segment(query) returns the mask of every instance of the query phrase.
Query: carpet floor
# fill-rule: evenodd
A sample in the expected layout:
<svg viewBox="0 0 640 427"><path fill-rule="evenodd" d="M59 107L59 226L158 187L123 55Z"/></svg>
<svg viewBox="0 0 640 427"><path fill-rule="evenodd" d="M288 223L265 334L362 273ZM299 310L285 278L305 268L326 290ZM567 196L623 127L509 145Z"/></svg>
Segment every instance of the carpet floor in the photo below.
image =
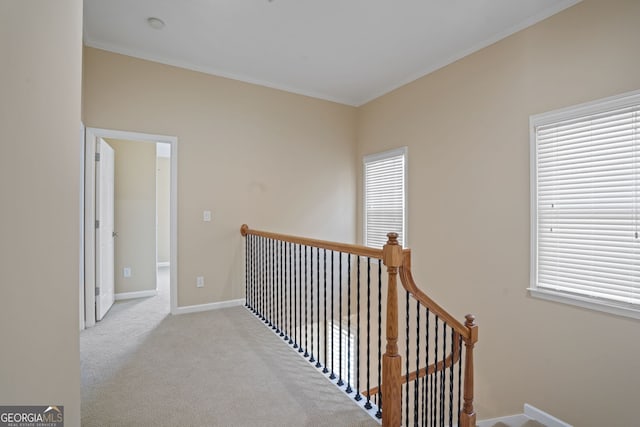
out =
<svg viewBox="0 0 640 427"><path fill-rule="evenodd" d="M117 302L105 318L94 327L81 332L82 426L378 426L374 420L286 345L243 307L174 316L169 315L168 288L168 271L161 271L159 278L159 295L154 297Z"/></svg>

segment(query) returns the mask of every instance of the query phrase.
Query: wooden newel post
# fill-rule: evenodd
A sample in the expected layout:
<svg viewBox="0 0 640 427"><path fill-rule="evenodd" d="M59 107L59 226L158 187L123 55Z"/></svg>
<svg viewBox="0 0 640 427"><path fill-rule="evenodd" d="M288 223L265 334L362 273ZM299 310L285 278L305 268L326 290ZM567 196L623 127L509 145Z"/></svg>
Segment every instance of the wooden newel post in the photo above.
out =
<svg viewBox="0 0 640 427"><path fill-rule="evenodd" d="M474 375L473 352L474 346L478 339L478 328L475 322L475 317L470 314L465 316L466 320L465 325L469 331L469 339L464 341L466 346L465 357L464 400L463 410L460 416L460 427L476 427L476 415L473 403L474 395Z"/></svg>
<svg viewBox="0 0 640 427"><path fill-rule="evenodd" d="M403 253L397 239L397 233L388 233L388 243L383 247L383 263L387 266L388 276L388 286L386 322L386 335L387 339L386 350L383 356L382 383L382 398L383 402L382 423L383 427L397 427L401 425L401 357L398 353L398 313L397 280L398 270L403 261Z"/></svg>

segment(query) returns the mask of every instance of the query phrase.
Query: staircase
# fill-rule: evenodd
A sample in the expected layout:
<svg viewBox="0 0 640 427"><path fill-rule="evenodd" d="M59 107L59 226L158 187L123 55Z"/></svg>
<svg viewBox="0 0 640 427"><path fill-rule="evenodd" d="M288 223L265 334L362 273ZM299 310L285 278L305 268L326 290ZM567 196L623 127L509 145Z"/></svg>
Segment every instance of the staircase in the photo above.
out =
<svg viewBox="0 0 640 427"><path fill-rule="evenodd" d="M473 315L468 315L460 322L435 302L416 285L411 273L411 250L399 246L396 233L389 233L387 244L381 249L306 238L250 229L246 224L240 230L245 240L245 264L246 306L289 345L329 379L385 426L412 425L442 425L466 427L476 426L473 384L474 371L473 354L478 337L478 329Z"/></svg>

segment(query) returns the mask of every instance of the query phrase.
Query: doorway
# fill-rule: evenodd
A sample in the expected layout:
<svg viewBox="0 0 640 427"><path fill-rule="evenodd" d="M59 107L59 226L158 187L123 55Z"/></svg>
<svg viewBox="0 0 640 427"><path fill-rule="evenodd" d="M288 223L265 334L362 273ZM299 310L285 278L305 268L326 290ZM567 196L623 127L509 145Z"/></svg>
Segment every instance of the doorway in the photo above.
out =
<svg viewBox="0 0 640 427"><path fill-rule="evenodd" d="M85 128L85 166L84 199L85 203L84 240L84 314L84 327L91 327L108 311L110 287L113 295L111 300L136 298L155 295L160 292L159 286L168 281L169 306L167 312L175 313L177 303L177 137L93 128ZM120 191L116 188L114 217L115 225L112 230L107 230L100 221L104 203L101 188L109 187L101 176L101 171L108 168L102 163L104 147L115 148L117 182L120 182ZM105 253L102 249L111 236L116 250L112 267L104 261ZM135 246L141 241L153 242L152 248L147 250ZM113 283L105 281L104 268L105 264L112 274ZM147 171L142 181L131 181L135 175L141 175L143 170ZM160 191L162 185L167 191Z"/></svg>

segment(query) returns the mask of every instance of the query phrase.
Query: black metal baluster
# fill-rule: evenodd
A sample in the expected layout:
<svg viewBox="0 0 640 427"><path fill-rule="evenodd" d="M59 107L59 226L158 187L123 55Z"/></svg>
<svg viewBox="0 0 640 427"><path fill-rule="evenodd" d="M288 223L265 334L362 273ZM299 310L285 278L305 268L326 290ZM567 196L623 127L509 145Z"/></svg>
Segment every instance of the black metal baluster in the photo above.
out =
<svg viewBox="0 0 640 427"><path fill-rule="evenodd" d="M282 241L276 241L276 261L277 265L276 270L276 319L275 317L276 325L276 334L282 337L282 255L281 251L282 247Z"/></svg>
<svg viewBox="0 0 640 427"><path fill-rule="evenodd" d="M260 265L259 244L259 240L258 236L253 236L254 253L253 264L253 290L254 310L254 314L257 314L259 307L259 271Z"/></svg>
<svg viewBox="0 0 640 427"><path fill-rule="evenodd" d="M278 257L277 252L277 241L272 240L272 300L272 313L270 317L270 320L272 324L272 329L277 331L277 319L278 309L277 276L278 268L277 261Z"/></svg>
<svg viewBox="0 0 640 427"><path fill-rule="evenodd" d="M259 289L258 296L259 300L258 304L260 313L258 314L263 321L264 318L264 280L265 276L266 266L264 251L264 238L259 236L258 252L259 251Z"/></svg>
<svg viewBox="0 0 640 427"><path fill-rule="evenodd" d="M454 401L453 403L454 395L454 366L455 360L453 356L455 335L453 328L451 328L451 354L452 356L450 368L449 383L449 426L451 426L453 422L453 407Z"/></svg>
<svg viewBox="0 0 640 427"><path fill-rule="evenodd" d="M425 405L423 419L423 426L428 426L428 419L430 414L429 407L429 399L431 395L429 391L429 381L432 376L425 376L425 392L424 397ZM426 320L425 329L425 339L426 343L425 358L425 365L428 370L429 362L429 328L430 312L429 308L425 308L425 316Z"/></svg>
<svg viewBox="0 0 640 427"><path fill-rule="evenodd" d="M366 366L367 364L366 379L367 399L364 406L367 410L372 408L370 396L370 389L371 391L370 382L370 337L371 315L370 311L371 301L371 258L367 256L367 352L366 350L367 356Z"/></svg>
<svg viewBox="0 0 640 427"><path fill-rule="evenodd" d="M286 245L284 241L281 241L281 271L280 269L281 276L280 280L281 288L281 314L280 331L280 335L285 341L289 339L286 335L286 329L287 325L286 321L287 307L287 289L286 285L287 273L286 266L287 268L286 259Z"/></svg>
<svg viewBox="0 0 640 427"><path fill-rule="evenodd" d="M304 281L304 293L305 305L304 303L305 315L304 338L305 342L304 349L304 357L307 358L309 357L308 348L308 293L307 288L308 288L307 284L308 280L308 269L307 271L308 264L307 247L305 244L304 249L304 270L305 274Z"/></svg>
<svg viewBox="0 0 640 427"><path fill-rule="evenodd" d="M269 239L268 244L268 252L269 268L268 275L269 273L268 292L269 304L267 316L268 326L273 327L272 319L273 307L273 266L273 243L272 239Z"/></svg>
<svg viewBox="0 0 640 427"><path fill-rule="evenodd" d="M348 312L347 325L348 323L347 332L347 385L346 392L349 393L353 392L351 385L351 332L350 328L351 324L351 255L347 253L347 262L348 266L347 270L348 294Z"/></svg>
<svg viewBox="0 0 640 427"><path fill-rule="evenodd" d="M360 256L356 256L357 268L357 319L356 342L356 394L354 398L357 402L363 399L359 392L361 388L360 385L360 332L360 310L361 288L361 261Z"/></svg>
<svg viewBox="0 0 640 427"><path fill-rule="evenodd" d="M277 298L278 304L278 319L277 332L281 338L284 336L283 329L284 329L283 314L283 275L284 271L283 254L283 242L279 240L278 251L278 260L279 258L278 266L278 294Z"/></svg>
<svg viewBox="0 0 640 427"><path fill-rule="evenodd" d="M274 268L273 285L274 303L273 324L273 328L277 335L279 332L279 306L280 302L279 293L279 271L280 267L279 262L278 241L274 239L274 256L275 264Z"/></svg>
<svg viewBox="0 0 640 427"><path fill-rule="evenodd" d="M296 261L298 254L298 244L293 244L292 250L293 254L293 319L293 326L292 330L293 340L293 348L297 350L298 346L297 334L296 332L298 328L298 311L299 307L298 302L298 294L297 290L298 276L299 271L296 267Z"/></svg>
<svg viewBox="0 0 640 427"><path fill-rule="evenodd" d="M442 357L443 365L440 374L441 379L440 384L440 427L444 427L445 419L445 398L444 393L446 385L446 370L444 365L444 361L446 360L447 331L447 324L443 320L443 334Z"/></svg>
<svg viewBox="0 0 640 427"><path fill-rule="evenodd" d="M460 356L458 362L458 404L457 411L458 417L457 415L458 426L460 423L461 404L462 384L462 363L463 359L462 354L463 347L462 346L463 341L462 340L462 334L459 337L459 350Z"/></svg>
<svg viewBox="0 0 640 427"><path fill-rule="evenodd" d="M416 299L416 365L416 378L414 382L414 426L418 426L419 418L419 408L418 404L419 400L419 371L420 349L420 303Z"/></svg>
<svg viewBox="0 0 640 427"><path fill-rule="evenodd" d="M327 346L327 276L326 272L327 268L326 249L323 249L323 259L324 265L323 272L324 280L323 278L324 284L324 291L323 295L324 301L323 300L324 306L324 367L322 371L325 374L329 372L327 366L328 365L327 354L328 347Z"/></svg>
<svg viewBox="0 0 640 427"><path fill-rule="evenodd" d="M381 340L382 332L382 260L378 260L378 356L378 396L377 405L378 409L376 413L376 418L381 419L382 417L382 405L381 382L381 378L382 344Z"/></svg>
<svg viewBox="0 0 640 427"><path fill-rule="evenodd" d="M406 313L405 318L406 332L405 346L406 344L405 353L405 373L406 377L405 398L405 426L409 427L409 389L410 381L409 383L410 371L409 355L410 343L409 333L410 331L409 326L410 316L409 293L410 292L406 291L406 299L405 307Z"/></svg>
<svg viewBox="0 0 640 427"><path fill-rule="evenodd" d="M289 319L288 323L289 333L289 338L288 342L291 346L294 342L293 340L295 331L295 321L292 317L293 306L294 296L292 276L292 260L293 244L289 242L289 305Z"/></svg>
<svg viewBox="0 0 640 427"><path fill-rule="evenodd" d="M282 335L284 342L289 340L288 334L288 330L289 326L288 321L289 317L287 316L288 296L287 290L288 280L287 281L289 272L287 268L288 264L287 263L287 251L288 243L283 242L283 268L284 276L282 281L283 285L283 291L284 295L283 300L283 319L281 333L282 331L281 337Z"/></svg>
<svg viewBox="0 0 640 427"><path fill-rule="evenodd" d="M299 353L303 352L302 345L302 281L302 255L301 251L302 247L299 243L297 246L298 266L297 274L298 290L297 296L298 300L297 307L298 314L297 319L298 338L297 342L294 346L295 349L296 345Z"/></svg>
<svg viewBox="0 0 640 427"><path fill-rule="evenodd" d="M267 299L268 303L267 310L265 314L265 319L268 326L272 326L271 320L272 308L273 297L272 286L272 271L273 267L272 248L272 243L271 239L267 239L267 262L268 264L267 268L266 293L265 295Z"/></svg>
<svg viewBox="0 0 640 427"><path fill-rule="evenodd" d="M338 380L337 385L340 386L344 385L343 377L342 348L342 260L343 256L342 252L339 252L339 361L339 367Z"/></svg>
<svg viewBox="0 0 640 427"><path fill-rule="evenodd" d="M249 292L248 293L249 288L248 286L249 278L248 280L249 270L249 266L248 261L249 255L249 240L250 236L245 236L245 307L249 307L249 296L248 298Z"/></svg>
<svg viewBox="0 0 640 427"><path fill-rule="evenodd" d="M248 262L249 270L249 281L248 285L247 294L248 301L247 305L253 313L255 310L255 301L254 296L255 282L254 278L255 268L255 236L251 235L247 235L248 240L249 244L249 258Z"/></svg>
<svg viewBox="0 0 640 427"><path fill-rule="evenodd" d="M331 316L331 373L329 377L332 380L336 378L335 371L334 361L335 357L334 341L335 329L334 325L335 321L334 314L334 286L335 284L334 279L335 275L334 266L334 252L332 249L331 254Z"/></svg>
<svg viewBox="0 0 640 427"><path fill-rule="evenodd" d="M320 342L320 263L319 248L316 248L316 281L317 307L316 305L317 311L316 310L317 317L316 328L317 334L316 338L317 342L317 355L318 357L317 362L315 365L316 369L321 367L320 358L321 353Z"/></svg>
<svg viewBox="0 0 640 427"><path fill-rule="evenodd" d="M311 276L310 287L311 303L310 307L311 315L311 337L310 344L311 342L310 353L310 357L309 362L315 362L314 353L314 315L313 317L314 311L314 301L313 282L314 274L313 265L314 267L313 260L313 246L310 249L310 258Z"/></svg>
<svg viewBox="0 0 640 427"><path fill-rule="evenodd" d="M259 312L260 319L264 320L264 310L265 312L264 303L264 289L266 265L264 250L264 238L259 236L258 252L259 250L259 273L258 282L259 286L258 295L259 300L258 304L260 313Z"/></svg>
<svg viewBox="0 0 640 427"><path fill-rule="evenodd" d="M279 256L280 260L279 267L279 312L279 336L284 338L284 320L285 306L284 302L286 298L286 295L284 295L284 278L286 274L284 270L285 265L284 263L283 250L284 242L280 240L280 249Z"/></svg>
<svg viewBox="0 0 640 427"><path fill-rule="evenodd" d="M432 413L433 411L432 419L433 427L436 427L437 417L437 406L436 408L437 401L438 381L438 377L437 372L434 371L433 376L434 388L432 392ZM435 319L435 324L434 329L435 333L434 348L434 366L437 366L438 350L438 324L439 318L436 314Z"/></svg>

